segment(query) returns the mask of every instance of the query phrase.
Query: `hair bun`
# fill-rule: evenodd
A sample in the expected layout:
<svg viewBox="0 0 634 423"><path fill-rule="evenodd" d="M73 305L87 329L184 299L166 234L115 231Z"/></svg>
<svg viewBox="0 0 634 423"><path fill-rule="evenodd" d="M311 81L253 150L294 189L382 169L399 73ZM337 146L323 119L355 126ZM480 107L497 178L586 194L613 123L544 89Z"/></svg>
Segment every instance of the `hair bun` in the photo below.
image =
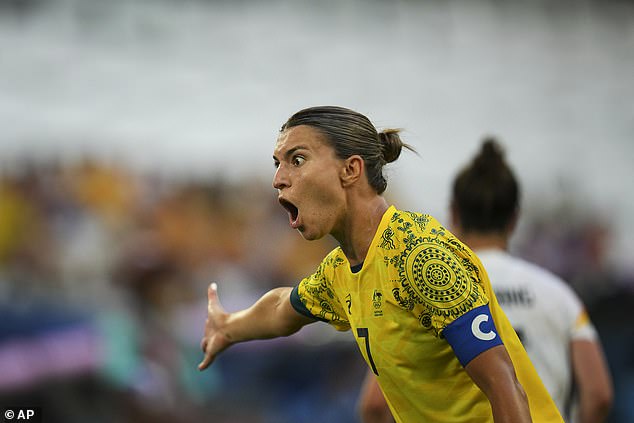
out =
<svg viewBox="0 0 634 423"><path fill-rule="evenodd" d="M385 162L388 163L394 162L400 155L404 144L399 135L401 129L385 129L385 130L378 132L379 138L382 144L382 152Z"/></svg>
<svg viewBox="0 0 634 423"><path fill-rule="evenodd" d="M494 137L489 136L484 138L482 144L479 154L474 159L473 163L474 167L482 171L494 169L504 165L505 155L502 148Z"/></svg>

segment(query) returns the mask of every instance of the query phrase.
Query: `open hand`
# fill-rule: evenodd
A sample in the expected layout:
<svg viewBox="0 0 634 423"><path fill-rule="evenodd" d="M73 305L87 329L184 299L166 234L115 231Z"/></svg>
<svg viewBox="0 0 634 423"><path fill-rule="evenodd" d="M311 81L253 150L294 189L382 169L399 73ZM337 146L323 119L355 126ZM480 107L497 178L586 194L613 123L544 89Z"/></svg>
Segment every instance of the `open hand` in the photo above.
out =
<svg viewBox="0 0 634 423"><path fill-rule="evenodd" d="M208 288L208 315L205 323L204 334L201 343L201 347L205 355L202 362L198 365L198 369L202 371L208 367L219 353L228 347L231 343L225 334L221 330L226 320L229 315L223 308L219 302L216 283L211 283Z"/></svg>

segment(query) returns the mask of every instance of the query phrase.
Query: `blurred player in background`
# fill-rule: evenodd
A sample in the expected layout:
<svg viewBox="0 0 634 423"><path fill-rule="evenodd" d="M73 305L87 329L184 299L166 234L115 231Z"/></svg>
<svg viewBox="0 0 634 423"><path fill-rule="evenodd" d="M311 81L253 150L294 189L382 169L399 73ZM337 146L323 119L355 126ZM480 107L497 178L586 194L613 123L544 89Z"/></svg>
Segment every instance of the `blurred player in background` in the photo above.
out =
<svg viewBox="0 0 634 423"><path fill-rule="evenodd" d="M319 320L327 322L339 330L352 330L362 354L386 395L389 406L397 422L447 421L456 422L562 422L561 416L530 362L511 325L499 306L480 261L467 247L429 215L402 211L388 204L382 195L388 185L381 171L384 165L396 160L405 146L396 130L377 131L367 117L348 109L337 107L313 107L296 112L282 127L272 155L276 169L273 181L280 204L288 211L290 227L298 230L305 239L312 240L331 235L340 243L322 262L317 271L294 287L276 288L265 294L249 309L227 314L220 304L215 283L208 288L208 315L201 344L205 356L198 369L206 369L221 351L238 342L291 335L305 325Z"/></svg>
<svg viewBox="0 0 634 423"><path fill-rule="evenodd" d="M597 334L580 300L568 285L556 276L545 270L507 253L508 242L517 222L519 209L519 185L512 171L505 161L504 154L494 139L485 139L477 157L455 177L452 192L451 215L453 231L464 242L477 253L485 267L499 302L518 334L538 372L566 421L578 423L597 423L605 420L611 406L613 397L611 378ZM364 382L360 396L359 410L363 423L384 423L393 421L375 378L369 373Z"/></svg>

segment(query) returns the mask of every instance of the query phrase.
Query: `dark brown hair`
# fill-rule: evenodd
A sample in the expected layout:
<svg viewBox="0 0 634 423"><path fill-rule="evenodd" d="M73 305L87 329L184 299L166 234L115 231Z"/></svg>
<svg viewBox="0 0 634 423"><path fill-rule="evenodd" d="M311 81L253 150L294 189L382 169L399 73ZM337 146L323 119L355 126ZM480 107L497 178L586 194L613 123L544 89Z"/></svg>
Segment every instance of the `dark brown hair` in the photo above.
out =
<svg viewBox="0 0 634 423"><path fill-rule="evenodd" d="M481 148L470 164L463 169L456 177L453 184L452 197L452 205L464 232L500 232L505 230L518 209L520 190L519 185L512 170L505 161L504 152L496 140L492 137L488 137L483 140Z"/></svg>
<svg viewBox="0 0 634 423"><path fill-rule="evenodd" d="M399 133L400 129L388 129L378 132L374 126L367 117L355 111L346 108L334 106L317 106L300 110L288 119L281 128L280 132L299 125L308 125L320 131L325 137L327 141L334 149L338 158L345 159L353 155L361 156L365 164L366 174L370 184L379 195L384 192L388 183L383 175L382 169L385 164L395 161L399 156L403 147L415 151L412 147L402 142Z"/></svg>

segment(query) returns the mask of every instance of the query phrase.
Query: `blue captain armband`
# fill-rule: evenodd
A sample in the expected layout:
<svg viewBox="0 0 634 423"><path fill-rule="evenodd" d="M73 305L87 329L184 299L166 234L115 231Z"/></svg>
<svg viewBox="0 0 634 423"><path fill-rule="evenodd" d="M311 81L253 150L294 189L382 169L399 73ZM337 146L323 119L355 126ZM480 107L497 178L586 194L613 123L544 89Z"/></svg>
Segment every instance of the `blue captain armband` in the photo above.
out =
<svg viewBox="0 0 634 423"><path fill-rule="evenodd" d="M488 305L484 305L471 310L448 325L443 331L443 335L454 351L455 354L464 368L471 360L481 353L493 347L503 344L496 328Z"/></svg>

